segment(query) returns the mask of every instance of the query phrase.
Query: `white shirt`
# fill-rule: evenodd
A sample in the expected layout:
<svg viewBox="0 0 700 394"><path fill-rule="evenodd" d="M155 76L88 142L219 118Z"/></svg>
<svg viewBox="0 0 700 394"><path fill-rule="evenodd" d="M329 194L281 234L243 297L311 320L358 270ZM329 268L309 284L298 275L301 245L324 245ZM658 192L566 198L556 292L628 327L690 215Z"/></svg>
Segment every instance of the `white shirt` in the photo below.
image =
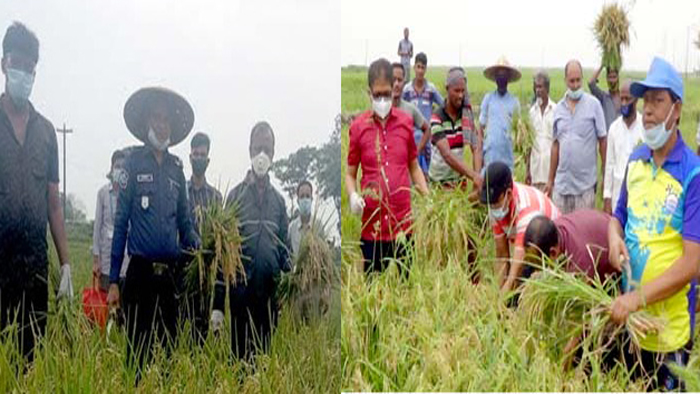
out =
<svg viewBox="0 0 700 394"><path fill-rule="evenodd" d="M93 233L93 244L92 251L94 256L99 256L101 265L101 274L109 275L110 271L111 252L114 229L114 222L116 211L118 190L113 189L112 183L109 183L98 190ZM120 277L125 277L130 257L126 254L121 268Z"/></svg>
<svg viewBox="0 0 700 394"><path fill-rule="evenodd" d="M603 198L611 198L613 212L615 209L624 178L626 167L630 156L634 149L642 140L643 124L642 119L642 115L638 112L635 120L629 129L622 116L618 117L611 125L608 134Z"/></svg>
<svg viewBox="0 0 700 394"><path fill-rule="evenodd" d="M696 137L696 141L699 146L700 146L700 120L698 123L698 127Z"/></svg>
<svg viewBox="0 0 700 394"><path fill-rule="evenodd" d="M547 183L549 175L551 152L551 148L553 141L553 116L556 104L550 96L543 115L540 105L536 103L531 106L529 114L531 122L535 130L535 137L530 158L530 172L533 184L543 183Z"/></svg>

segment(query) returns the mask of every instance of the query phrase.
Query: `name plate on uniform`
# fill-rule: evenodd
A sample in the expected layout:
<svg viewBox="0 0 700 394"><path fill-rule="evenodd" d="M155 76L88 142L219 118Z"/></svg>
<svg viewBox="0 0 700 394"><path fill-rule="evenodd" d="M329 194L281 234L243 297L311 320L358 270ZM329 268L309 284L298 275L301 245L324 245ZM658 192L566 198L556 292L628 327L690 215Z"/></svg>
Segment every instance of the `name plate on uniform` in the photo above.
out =
<svg viewBox="0 0 700 394"><path fill-rule="evenodd" d="M153 182L153 174L138 174L137 177L137 182L142 183L149 182Z"/></svg>

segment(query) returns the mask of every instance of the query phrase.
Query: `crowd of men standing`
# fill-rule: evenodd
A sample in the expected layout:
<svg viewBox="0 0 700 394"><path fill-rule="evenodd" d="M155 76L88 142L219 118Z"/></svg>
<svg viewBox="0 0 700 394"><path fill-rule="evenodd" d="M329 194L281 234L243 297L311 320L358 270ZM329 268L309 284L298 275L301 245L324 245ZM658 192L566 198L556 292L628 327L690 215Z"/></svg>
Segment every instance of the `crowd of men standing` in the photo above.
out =
<svg viewBox="0 0 700 394"><path fill-rule="evenodd" d="M200 226L210 204L222 204L227 209L235 209L242 240L241 251L247 281L229 287L232 345L232 351L238 358L250 360L257 350L269 347L279 308L276 292L279 275L293 267L289 250L298 251L301 239L310 227L313 190L310 181L301 182L298 189L299 215L290 225L285 200L271 183L269 173L275 153L275 135L268 122L258 122L249 133L250 168L244 179L223 199L221 193L206 180L211 144L208 134L196 133L190 142L191 179L186 180L181 159L169 152L169 148L185 140L194 125L194 110L185 98L172 90L160 87L141 88L130 96L124 107L124 119L129 132L141 141L142 145L117 150L113 153L107 182L97 193L92 251L94 280L106 293L109 306L123 311L128 338L127 359L137 364L137 383L156 338L169 348L174 342L182 319L191 320L196 341L201 345L210 328L216 332L223 327L226 284L221 274L217 280L213 310L209 310L199 291L185 287L185 272L201 242ZM2 71L5 77L4 93L0 97L0 332L12 324L19 326L19 349L29 362L35 357L35 342L45 333L49 299L46 225L48 221L61 266L61 279L57 294L58 300L72 298L71 265L58 187L58 154L55 131L51 123L36 110L30 101L39 55L39 39L24 24L17 22L8 27L3 39Z"/></svg>
<svg viewBox="0 0 700 394"><path fill-rule="evenodd" d="M522 74L504 58L484 70L484 76L495 83L497 89L484 95L476 124L465 73L460 67L449 68L445 80L446 100L425 77L428 56L420 51L415 57L415 79L408 79L413 49L406 28L398 51L401 61L393 64L383 58L372 62L367 73L371 109L357 117L350 126L346 186L352 212L362 215L361 249L366 273L382 272L394 258L405 267L412 253L411 184L422 195L431 193L427 185L448 191L474 184L469 200L478 200L486 207L493 228L498 282L504 295L518 289L522 278L531 276L543 254L553 259L567 257L566 270L600 278L621 276L621 293L611 306L612 321L623 325L630 314L642 309L669 322L663 331L647 335L641 342L641 365L634 364L628 351L619 355L634 373L652 376L656 388L675 389L682 385L667 364L686 364L691 350L697 300L695 290L700 261L700 158L684 142L679 127L684 91L680 73L664 59L654 57L645 80L619 82L619 70L606 68L608 92L597 86L602 67L588 80L589 93L585 92L582 63L573 59L564 66L565 95L558 101L550 96L550 77L542 70L533 77L534 99L527 113L534 130L532 149L526 155L526 175L521 184L514 176L512 121L521 115L520 102L508 92L508 85L520 79ZM603 211L596 211L596 192L602 188ZM472 164L465 163L465 145L472 151ZM361 189L355 184L359 168L362 172ZM637 99L643 99L643 112L637 112Z"/></svg>

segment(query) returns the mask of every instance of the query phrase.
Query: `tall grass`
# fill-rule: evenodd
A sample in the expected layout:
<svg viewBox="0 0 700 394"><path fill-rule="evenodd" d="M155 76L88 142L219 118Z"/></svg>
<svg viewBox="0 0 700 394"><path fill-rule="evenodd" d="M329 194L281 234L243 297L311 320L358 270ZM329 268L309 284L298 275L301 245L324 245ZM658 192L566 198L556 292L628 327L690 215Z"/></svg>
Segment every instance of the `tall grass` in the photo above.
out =
<svg viewBox="0 0 700 394"><path fill-rule="evenodd" d="M564 338L570 338L572 325L531 326L531 317L525 309L509 309L494 280L494 244L484 212L470 205L464 192L436 190L429 198L413 196L415 252L409 254L410 275L403 279L394 263L384 273L368 280L362 271L361 254L358 246L360 237L360 217L350 214L346 193L342 198L342 242L341 293L342 327L341 341L342 389L351 391L642 391L647 383L642 380L631 380L629 372L621 364L604 373L600 354L591 352L586 369L583 365L569 370L562 369ZM343 115L352 114L370 108L366 90L366 69L344 69L341 74ZM697 116L700 112L700 78L688 78L681 125L685 141L693 148ZM481 69L467 69L469 90L473 103L478 105L487 92L495 90L495 84L484 79ZM528 108L534 95L531 82L534 69L524 69L522 79L508 88L519 100L524 111ZM476 285L471 282L472 267L467 264L465 241L466 235L474 237L478 252L477 268L483 279ZM562 70L550 70L552 99L559 100L566 89ZM430 66L427 76L443 94L446 68ZM342 134L343 174L346 169L348 126L344 125ZM682 373L700 376L697 362L693 361ZM524 181L524 166L520 162L515 171L515 180ZM644 73L630 73L623 69L620 77L644 78ZM690 360L697 360L700 351L696 345ZM693 386L688 379L689 388L700 387L700 380L695 377Z"/></svg>
<svg viewBox="0 0 700 394"><path fill-rule="evenodd" d="M333 295L329 314L311 324L302 324L284 307L268 353L257 355L251 364L230 358L231 336L228 315L224 330L218 335L210 334L202 348L195 344L188 323L181 326L177 342L170 354L157 347L153 359L145 370L138 388L134 388L136 370L126 364L126 336L124 330L116 326L103 332L90 323L83 314L78 296L71 304L57 303L51 295L47 332L37 349L34 363L25 367L11 334L15 327L11 326L2 332L10 336L0 342L0 392L65 393L110 392L174 392L189 393L218 392L265 393L338 392L340 388L339 356L340 318L339 291ZM88 237L69 239L76 292L89 285L91 265ZM55 252L52 251L52 268L56 270Z"/></svg>

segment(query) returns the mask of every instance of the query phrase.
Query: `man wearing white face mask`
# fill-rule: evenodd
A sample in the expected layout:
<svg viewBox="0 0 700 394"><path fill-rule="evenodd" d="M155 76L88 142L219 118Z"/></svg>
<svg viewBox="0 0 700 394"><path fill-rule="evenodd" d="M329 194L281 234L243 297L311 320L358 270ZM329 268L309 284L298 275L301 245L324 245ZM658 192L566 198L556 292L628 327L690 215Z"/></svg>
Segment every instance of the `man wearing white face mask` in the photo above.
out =
<svg viewBox="0 0 700 394"><path fill-rule="evenodd" d="M524 240L526 230L531 220L537 216L543 215L553 220L560 216L560 211L545 194L536 188L522 184L513 181L512 173L508 165L502 162L493 162L485 170L484 186L481 191L481 203L488 206L495 240L496 252L496 270L502 291L507 292L515 288L524 268L525 249ZM511 255L511 244L514 248Z"/></svg>
<svg viewBox="0 0 700 394"><path fill-rule="evenodd" d="M670 63L658 57L653 60L645 81L631 83L630 92L634 97L643 98L643 144L631 153L615 212L609 228L610 261L614 268L622 272L622 283L626 293L615 299L611 307L612 321L623 325L631 313L642 310L667 322L661 331L649 333L640 340L642 366L634 369L636 373L645 373L656 378L654 390L676 391L683 385L668 367L670 363L686 365L691 351L694 335L697 273L700 266L700 170L700 158L686 145L678 128L683 104L683 84L681 76Z"/></svg>
<svg viewBox="0 0 700 394"><path fill-rule="evenodd" d="M606 141L607 129L601 104L595 97L583 91L582 86L583 73L580 63L573 59L565 65L565 78L568 90L564 98L556 105L553 122L553 134L548 181L544 191L565 214L581 208L594 209L598 178L596 144L599 150L604 174L605 168L607 143Z"/></svg>
<svg viewBox="0 0 700 394"><path fill-rule="evenodd" d="M15 22L7 30L3 39L2 72L5 77L4 93L0 97L0 331L16 320L19 327L18 334L20 351L29 361L33 359L35 336L42 336L45 330L48 307L48 281L47 226L48 221L61 266L61 279L57 298L72 297L72 285L67 240L64 227L62 206L59 190L58 154L56 136L53 125L37 111L29 100L35 77L39 53L39 42L36 36L21 23Z"/></svg>
<svg viewBox="0 0 700 394"><path fill-rule="evenodd" d="M243 239L241 250L246 277L244 282L242 277L236 278L237 284L229 287L232 345L232 349L237 358L250 359L259 348L266 352L269 348L278 315L277 285L281 272L288 272L291 267L289 256L288 233L288 219L285 201L281 193L274 188L270 181L269 171L275 152L275 140L273 130L267 122L260 121L251 129L249 151L251 162L251 167L244 180L229 193L226 199L226 209L236 209L240 233ZM219 272L216 283L214 304L211 319L212 330L218 331L223 324L225 299L225 285L223 274Z"/></svg>
<svg viewBox="0 0 700 394"><path fill-rule="evenodd" d="M425 178L418 162L413 130L414 122L410 115L397 108L392 108L392 94L394 79L391 64L385 59L378 59L371 64L368 70L368 81L372 110L359 115L350 126L347 170L345 177L351 212L362 216L361 248L364 260L365 273L381 272L387 267L389 258L404 262L410 242L411 214L411 179L419 193L428 194ZM356 182L360 165L362 169L361 186L364 198L358 191ZM399 236L406 236L407 242L397 242Z"/></svg>
<svg viewBox="0 0 700 394"><path fill-rule="evenodd" d="M101 289L107 292L109 285L109 274L111 267L111 251L114 229L114 222L116 213L118 196L120 188L120 183L126 183L126 178L124 168L125 156L124 152L118 150L113 153L111 160L112 166L107 178L111 181L105 185L98 191L94 223L93 228L93 276L98 282ZM120 286L123 285L123 280L126 274L128 263L128 255L125 255L123 264L120 273Z"/></svg>
<svg viewBox="0 0 700 394"><path fill-rule="evenodd" d="M299 251L302 239L305 233L310 230L316 231L320 233L319 223L312 223L313 205L313 188L311 183L307 180L300 182L297 188L297 196L299 208L299 214L295 219L290 222L288 233L289 237L292 255L292 261L294 262Z"/></svg>
<svg viewBox="0 0 700 394"><path fill-rule="evenodd" d="M163 346L169 349L177 334L178 302L176 298L179 263L182 253L181 246L189 250L199 248L199 239L192 223L188 205L186 183L181 160L168 152L168 148L184 140L193 127L194 114L191 106L182 96L171 90L159 87L138 89L127 101L124 110L124 119L129 131L145 145L131 151L126 161L118 197L111 254L110 284L107 303L115 307L119 305L122 296L118 284L128 238L129 267L126 273L123 298L129 340L127 350L128 362L137 361L137 382L144 363L149 358L156 331Z"/></svg>

